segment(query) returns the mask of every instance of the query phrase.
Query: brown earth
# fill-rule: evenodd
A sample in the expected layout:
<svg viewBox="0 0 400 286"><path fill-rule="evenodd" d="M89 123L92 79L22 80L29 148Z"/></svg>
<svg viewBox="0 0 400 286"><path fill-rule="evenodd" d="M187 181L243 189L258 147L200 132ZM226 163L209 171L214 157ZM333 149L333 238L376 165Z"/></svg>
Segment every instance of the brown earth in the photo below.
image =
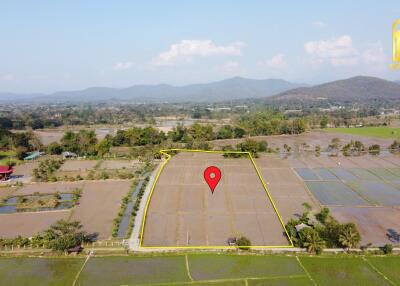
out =
<svg viewBox="0 0 400 286"><path fill-rule="evenodd" d="M113 219L116 217L119 211L122 198L129 192L131 184L131 180L111 180L107 181L91 181L69 182L43 183L26 184L20 188L6 188L0 190L0 198L11 196L32 194L36 192L43 193L70 192L75 188L82 188L83 192L78 205L71 209L59 211L35 212L7 214L0 214L0 237L14 237L18 235L30 236L47 228L56 221L60 219L71 219L80 221L83 225L85 230L90 233L98 232L100 239L109 238L111 235Z"/></svg>
<svg viewBox="0 0 400 286"><path fill-rule="evenodd" d="M381 246L387 243L396 244L388 239L387 234L389 229L393 229L398 233L400 233L400 209L389 207L330 207L332 213L335 218L342 222L353 222L357 225L362 237L362 244L372 243L375 246Z"/></svg>
<svg viewBox="0 0 400 286"><path fill-rule="evenodd" d="M258 167L270 192L285 223L290 219L304 212L304 207L301 205L306 202L310 204L314 209L318 210L320 207L318 200L316 200L308 190L305 184L297 175L290 166L287 160L283 160L274 155L261 155L256 161Z"/></svg>
<svg viewBox="0 0 400 286"><path fill-rule="evenodd" d="M193 153L183 152L175 156L167 163L158 180L152 196L147 214L143 244L145 246L226 246L228 237L244 235L249 238L254 246L277 245L289 245L283 229L251 162L248 158L232 159L224 159L221 154ZM217 166L221 171L222 177L214 193L210 191L203 178L204 169L211 165Z"/></svg>
<svg viewBox="0 0 400 286"><path fill-rule="evenodd" d="M382 148L386 148L394 141L391 139L384 139L353 135L334 133L327 132L321 131L312 131L303 134L297 135L284 135L262 136L255 136L250 138L259 141L263 140L268 141L269 147L275 148L279 148L283 151L283 145L287 144L293 148L293 150L299 147L304 143L308 144L311 150L314 150L315 146L320 145L323 151L330 143L333 138L340 138L342 143L347 143L353 140L358 140L362 142L365 146L369 146L373 144L379 144ZM221 147L225 145L230 145L234 146L239 143L245 140L245 138L241 139L229 139L210 141L216 147Z"/></svg>
<svg viewBox="0 0 400 286"><path fill-rule="evenodd" d="M109 181L102 181L90 182L86 181L84 184L82 196L79 201L79 205L75 208L73 210L71 217L72 220L79 220L83 225L85 230L90 233L98 232L100 239L110 238L112 230L113 219L116 218L120 208L122 198L129 192L132 182L129 180L111 180Z"/></svg>

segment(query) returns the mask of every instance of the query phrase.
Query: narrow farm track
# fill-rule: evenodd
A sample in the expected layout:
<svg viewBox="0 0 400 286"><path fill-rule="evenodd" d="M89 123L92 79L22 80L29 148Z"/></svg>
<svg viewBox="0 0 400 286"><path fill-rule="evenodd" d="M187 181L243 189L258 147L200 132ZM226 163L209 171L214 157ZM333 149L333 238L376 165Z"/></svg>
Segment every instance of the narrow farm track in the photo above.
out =
<svg viewBox="0 0 400 286"><path fill-rule="evenodd" d="M149 181L146 186L137 214L135 218L134 225L132 232L131 237L129 240L129 248L132 250L138 250L140 246L140 243L139 238L141 233L142 227L142 222L144 218L147 201L151 191L153 185L157 175L162 165L163 164L159 164L155 169L151 175Z"/></svg>

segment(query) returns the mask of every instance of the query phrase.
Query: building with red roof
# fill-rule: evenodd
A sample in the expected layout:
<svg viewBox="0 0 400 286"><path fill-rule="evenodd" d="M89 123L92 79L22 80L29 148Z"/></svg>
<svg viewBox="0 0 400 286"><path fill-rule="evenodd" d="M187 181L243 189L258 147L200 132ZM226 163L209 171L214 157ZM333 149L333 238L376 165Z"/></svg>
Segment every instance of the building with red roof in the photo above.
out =
<svg viewBox="0 0 400 286"><path fill-rule="evenodd" d="M0 181L6 181L10 179L10 177L14 170L13 167L9 166L0 166Z"/></svg>

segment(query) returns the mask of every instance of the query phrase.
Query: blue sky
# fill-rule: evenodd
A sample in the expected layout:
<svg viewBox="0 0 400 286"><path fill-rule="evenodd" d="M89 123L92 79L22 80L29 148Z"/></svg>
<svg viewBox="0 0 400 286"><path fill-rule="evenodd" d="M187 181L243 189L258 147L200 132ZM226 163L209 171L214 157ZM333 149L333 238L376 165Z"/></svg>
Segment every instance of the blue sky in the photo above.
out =
<svg viewBox="0 0 400 286"><path fill-rule="evenodd" d="M313 84L362 74L400 80L400 71L390 70L391 54L391 23L400 17L400 5L398 1L309 1L218 1L99 1L34 1L0 1L0 91L23 92L47 92L78 89L94 86L124 87L136 84L150 84L167 83L177 85L214 81L234 76L239 76L262 79L271 77Z"/></svg>

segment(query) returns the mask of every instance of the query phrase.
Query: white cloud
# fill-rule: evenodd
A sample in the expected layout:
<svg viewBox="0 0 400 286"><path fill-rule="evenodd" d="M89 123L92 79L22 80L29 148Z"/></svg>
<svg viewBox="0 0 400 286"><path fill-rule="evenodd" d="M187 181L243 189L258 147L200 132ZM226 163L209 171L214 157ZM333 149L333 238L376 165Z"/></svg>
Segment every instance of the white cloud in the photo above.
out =
<svg viewBox="0 0 400 286"><path fill-rule="evenodd" d="M335 66L352 65L357 64L359 55L357 50L353 46L352 39L349 35L344 35L335 39L328 40L314 41L309 41L304 44L304 48L307 53L312 56L314 63L321 63L326 61L330 63Z"/></svg>
<svg viewBox="0 0 400 286"><path fill-rule="evenodd" d="M239 63L235 61L228 61L220 65L218 65L216 66L216 70L224 73L228 73L232 74L233 73L237 73L241 72L241 68Z"/></svg>
<svg viewBox="0 0 400 286"><path fill-rule="evenodd" d="M376 42L378 43L371 44L369 48L362 53L362 57L364 62L367 64L381 64L385 63L385 56L383 50L383 48L381 42Z"/></svg>
<svg viewBox="0 0 400 286"><path fill-rule="evenodd" d="M314 21L313 23L312 21L312 25L318 28L322 28L326 26L326 24L324 22L320 21Z"/></svg>
<svg viewBox="0 0 400 286"><path fill-rule="evenodd" d="M193 58L198 57L221 56L237 56L241 55L241 51L245 44L241 42L235 42L225 46L217 46L213 41L209 40L182 40L179 42L171 45L167 51L160 53L157 57L152 60L152 64L160 66L165 65L173 65L182 62L190 62Z"/></svg>
<svg viewBox="0 0 400 286"><path fill-rule="evenodd" d="M261 65L276 69L283 68L286 66L286 63L284 55L280 53L267 60L259 62L258 64Z"/></svg>
<svg viewBox="0 0 400 286"><path fill-rule="evenodd" d="M116 63L113 67L112 66L113 70L119 71L126 70L130 69L133 65L133 63L131 62L118 62L120 63Z"/></svg>

